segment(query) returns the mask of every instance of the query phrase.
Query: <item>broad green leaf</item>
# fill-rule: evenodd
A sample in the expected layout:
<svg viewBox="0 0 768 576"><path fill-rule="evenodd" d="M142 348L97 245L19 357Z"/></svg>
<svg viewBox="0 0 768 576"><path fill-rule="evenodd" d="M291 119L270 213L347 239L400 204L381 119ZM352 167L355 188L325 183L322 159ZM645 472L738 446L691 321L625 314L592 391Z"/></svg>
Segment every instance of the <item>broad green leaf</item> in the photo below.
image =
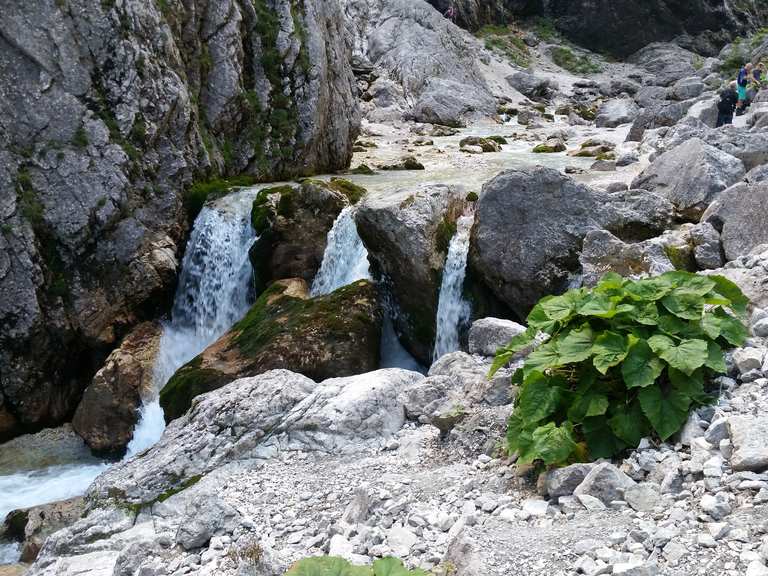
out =
<svg viewBox="0 0 768 576"><path fill-rule="evenodd" d="M497 350L493 363L489 372L489 378L492 378L497 372L511 361L517 353L529 346L534 342L537 334L536 330L529 327L526 331L512 338L508 344Z"/></svg>
<svg viewBox="0 0 768 576"><path fill-rule="evenodd" d="M527 375L535 371L542 372L542 373L551 368L557 367L562 365L561 357L559 349L559 341L553 339L543 344L533 351L526 359L524 366L525 375Z"/></svg>
<svg viewBox="0 0 768 576"><path fill-rule="evenodd" d="M582 422L584 418L604 415L607 411L609 406L609 399L604 395L590 390L584 394L576 397L573 402L568 412L568 418L571 422L576 423Z"/></svg>
<svg viewBox="0 0 768 576"><path fill-rule="evenodd" d="M589 324L584 322L579 328L572 331L560 340L559 349L559 361L563 364L567 364L581 362L590 357L595 336Z"/></svg>
<svg viewBox="0 0 768 576"><path fill-rule="evenodd" d="M519 441L523 432L525 424L519 414L519 410L517 408L507 421L507 430L506 434L508 451L510 455L520 451Z"/></svg>
<svg viewBox="0 0 768 576"><path fill-rule="evenodd" d="M532 432L532 446L531 453L535 455L535 460L541 460L545 465L550 465L566 461L569 457L576 449L576 443L573 436L572 426L567 423L559 427L552 422L538 428Z"/></svg>
<svg viewBox="0 0 768 576"><path fill-rule="evenodd" d="M748 331L744 324L738 319L728 314L718 307L711 313L716 317L720 327L720 335L732 345L737 346L742 346L748 337Z"/></svg>
<svg viewBox="0 0 768 576"><path fill-rule="evenodd" d="M375 560L373 563L373 572L374 576L427 576L427 572L420 569L414 569L410 570L405 567L400 559L392 557L386 557Z"/></svg>
<svg viewBox="0 0 768 576"><path fill-rule="evenodd" d="M531 329L549 334L554 333L560 324L558 321L551 320L543 310L542 303L553 297L548 297L543 299L532 309L527 318L529 329Z"/></svg>
<svg viewBox="0 0 768 576"><path fill-rule="evenodd" d="M680 318L691 320L697 320L701 318L704 312L704 302L701 296L695 293L681 290L676 290L661 300L665 308Z"/></svg>
<svg viewBox="0 0 768 576"><path fill-rule="evenodd" d="M649 302L637 306L633 319L640 324L652 326L657 325L659 320L659 314L657 306L655 302Z"/></svg>
<svg viewBox="0 0 768 576"><path fill-rule="evenodd" d="M607 272L600 280L594 289L600 292L610 292L622 289L627 281L620 275L614 272Z"/></svg>
<svg viewBox="0 0 768 576"><path fill-rule="evenodd" d="M709 402L709 397L704 390L704 375L703 370L699 369L689 375L674 369L670 368L668 372L670 382L675 389L692 400L700 404L705 404Z"/></svg>
<svg viewBox="0 0 768 576"><path fill-rule="evenodd" d="M708 344L708 358L704 365L717 373L725 373L727 370L724 357L724 353L720 346L715 342L710 341Z"/></svg>
<svg viewBox="0 0 768 576"><path fill-rule="evenodd" d="M593 347L593 363L596 369L604 375L610 368L617 365L624 360L628 352L628 344L627 339L623 336L614 332L606 331L598 336Z"/></svg>
<svg viewBox="0 0 768 576"><path fill-rule="evenodd" d="M671 314L664 313L659 316L657 324L660 330L668 334L676 336L684 336L690 329L689 322Z"/></svg>
<svg viewBox="0 0 768 576"><path fill-rule="evenodd" d="M614 434L609 425L607 419L603 416L600 416L586 419L582 425L582 431L588 446L589 455L591 459L610 458L624 450L627 446L623 441Z"/></svg>
<svg viewBox="0 0 768 576"><path fill-rule="evenodd" d="M520 393L517 411L525 424L538 422L551 415L558 409L563 390L563 380L559 378L551 378L535 371L527 377Z"/></svg>
<svg viewBox="0 0 768 576"><path fill-rule="evenodd" d="M647 342L649 346L655 354L659 354L666 351L675 346L675 342L668 336L660 334L657 334L650 337Z"/></svg>
<svg viewBox="0 0 768 576"><path fill-rule="evenodd" d="M597 293L593 293L585 298L582 304L577 311L579 315L586 316L593 316L606 318L615 316L616 312L616 303L607 294Z"/></svg>
<svg viewBox="0 0 768 576"><path fill-rule="evenodd" d="M721 323L719 318L712 312L708 311L703 316L700 324L703 332L710 338L713 340L717 339L721 333Z"/></svg>
<svg viewBox="0 0 768 576"><path fill-rule="evenodd" d="M706 340L694 339L684 340L678 345L670 347L657 353L661 358L667 362L670 366L687 374L692 374L695 370L704 365L708 358L708 348ZM649 339L649 344L653 347Z"/></svg>
<svg viewBox="0 0 768 576"><path fill-rule="evenodd" d="M668 273L670 278L674 278L678 288L688 293L695 294L700 297L702 297L711 291L718 284L710 277L682 271L675 271L677 272Z"/></svg>
<svg viewBox="0 0 768 576"><path fill-rule="evenodd" d="M661 439L665 441L681 429L687 420L691 399L682 392L671 386L665 395L659 386L651 386L640 390L638 398L643 412Z"/></svg>
<svg viewBox="0 0 768 576"><path fill-rule="evenodd" d="M628 283L626 287L626 291L633 300L649 302L659 300L671 292L674 286L669 282L660 277L653 277Z"/></svg>
<svg viewBox="0 0 768 576"><path fill-rule="evenodd" d="M561 296L556 296L546 300L542 300L541 304L541 308L549 319L555 321L563 321L568 319L573 314L575 307L574 298L568 293Z"/></svg>
<svg viewBox="0 0 768 576"><path fill-rule="evenodd" d="M652 385L662 373L664 366L660 359L656 357L647 342L641 340L632 347L622 365L622 375L626 384L627 388L643 388Z"/></svg>
<svg viewBox="0 0 768 576"><path fill-rule="evenodd" d="M337 557L321 556L302 559L297 562L287 571L285 576L372 576L373 572L371 566L353 566L347 560Z"/></svg>
<svg viewBox="0 0 768 576"><path fill-rule="evenodd" d="M749 301L740 288L732 281L722 276L717 275L713 275L708 277L715 283L717 293L729 299L731 303L730 306L734 311L742 315L746 313L747 308Z"/></svg>
<svg viewBox="0 0 768 576"><path fill-rule="evenodd" d="M649 424L643 413L639 403L636 399L628 406L620 406L609 420L608 423L614 434L631 448L637 447L641 439L649 434Z"/></svg>

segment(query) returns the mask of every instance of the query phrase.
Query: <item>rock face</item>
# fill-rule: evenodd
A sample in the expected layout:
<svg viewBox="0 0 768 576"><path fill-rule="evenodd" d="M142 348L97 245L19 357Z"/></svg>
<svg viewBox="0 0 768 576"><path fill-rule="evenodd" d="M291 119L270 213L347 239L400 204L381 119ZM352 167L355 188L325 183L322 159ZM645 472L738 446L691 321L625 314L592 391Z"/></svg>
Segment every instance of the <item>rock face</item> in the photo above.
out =
<svg viewBox="0 0 768 576"><path fill-rule="evenodd" d="M768 181L756 184L740 183L724 191L709 207L702 217L702 221L708 222L720 231L726 258L729 261L748 254L756 247L761 244L768 243L768 228L766 224L768 220Z"/></svg>
<svg viewBox="0 0 768 576"><path fill-rule="evenodd" d="M263 289L273 281L286 278L302 278L310 285L321 265L327 241L327 235L338 215L349 202L342 192L319 180L305 180L299 187L283 186L263 190L254 202L252 219L259 238L248 252L255 272L258 288Z"/></svg>
<svg viewBox="0 0 768 576"><path fill-rule="evenodd" d="M466 193L458 187L443 185L423 185L413 189L406 189L384 196L372 196L361 203L355 215L358 231L369 253L372 271L377 278L383 279L390 290L397 312L394 316L395 327L409 351L422 363L429 364L435 338L435 325L442 271L450 241L456 229L456 222L466 206Z"/></svg>
<svg viewBox="0 0 768 576"><path fill-rule="evenodd" d="M554 170L543 168L507 170L485 185L477 206L470 248L470 265L479 278L505 303L521 317L525 317L534 304L543 296L564 291L568 286L572 276L580 271L579 256L583 239L590 230L606 229L624 241L647 239L660 233L670 224L673 212L671 204L656 194L637 190L609 193L580 184Z"/></svg>
<svg viewBox="0 0 768 576"><path fill-rule="evenodd" d="M126 503L150 502L165 492L235 460L276 456L284 449L330 452L356 451L382 442L401 427L405 420L404 406L399 396L424 378L421 374L398 369L388 369L352 377L331 379L319 384L302 375L284 370L273 370L255 377L238 380L199 398L188 413L171 423L156 446L142 457L117 464L96 479L89 492L90 499L103 500L118 494Z"/></svg>
<svg viewBox="0 0 768 576"><path fill-rule="evenodd" d="M527 329L523 326L513 321L494 318L484 318L473 322L469 331L468 345L470 354L477 354L489 357L494 356L499 348L505 345L514 337L520 334Z"/></svg>
<svg viewBox="0 0 768 576"><path fill-rule="evenodd" d="M342 15L336 2L309 0L297 11L289 1L150 1L53 3L36 0L5 6L0 17L0 76L7 80L0 96L0 108L15 112L3 120L0 141L0 321L0 401L6 436L58 423L71 415L81 394L108 353L131 326L165 302L175 277L177 248L185 226L181 192L195 177L246 172L265 179L345 168L358 127L355 87L344 37Z"/></svg>
<svg viewBox="0 0 768 576"><path fill-rule="evenodd" d="M98 452L118 452L123 450L131 440L142 399L152 389L154 362L162 331L160 324L147 322L136 327L107 359L104 366L95 376L92 382L85 391L76 411L72 423L74 429L86 442L91 449Z"/></svg>
<svg viewBox="0 0 768 576"><path fill-rule="evenodd" d="M348 23L347 32L353 43L355 56L371 64L385 76L403 86L403 99L409 104L405 115L418 121L454 126L463 124L466 117L476 115L486 116L495 114L495 102L477 64L477 48L469 36L451 23L424 0L343 0Z"/></svg>
<svg viewBox="0 0 768 576"><path fill-rule="evenodd" d="M666 197L672 202L683 218L697 220L722 191L742 178L745 173L744 165L740 160L707 144L699 138L692 139L662 154L632 182L632 187L653 191Z"/></svg>
<svg viewBox="0 0 768 576"><path fill-rule="evenodd" d="M263 293L245 317L226 334L197 357L177 371L161 391L160 400L167 421L177 418L187 411L195 396L218 388L238 378L253 376L278 368L288 368L319 381L332 377L364 373L378 368L382 314L379 306L375 287L364 279L325 296L309 299L307 285L300 279L278 281Z"/></svg>
<svg viewBox="0 0 768 576"><path fill-rule="evenodd" d="M768 450L766 442L768 434L768 420L764 417L735 416L728 420L728 429L734 450L731 459L731 465L735 471L747 471L762 472L768 469Z"/></svg>

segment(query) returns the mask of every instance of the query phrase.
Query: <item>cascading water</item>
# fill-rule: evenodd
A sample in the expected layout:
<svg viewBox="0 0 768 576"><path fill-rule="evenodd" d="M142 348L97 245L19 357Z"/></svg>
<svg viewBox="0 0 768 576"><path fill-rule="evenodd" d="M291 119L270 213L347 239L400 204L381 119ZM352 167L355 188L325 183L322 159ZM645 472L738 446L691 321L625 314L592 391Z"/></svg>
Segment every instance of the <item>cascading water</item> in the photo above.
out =
<svg viewBox="0 0 768 576"><path fill-rule="evenodd" d="M461 327L469 321L471 313L471 305L463 298L463 288L465 277L470 235L473 219L473 215L463 215L457 222L457 230L449 245L448 253L444 267L437 314L436 331L436 338L433 356L434 361L446 354L460 349L459 335Z"/></svg>
<svg viewBox="0 0 768 576"><path fill-rule="evenodd" d="M250 189L227 196L203 208L195 223L183 262L181 274L170 321L164 327L154 369L154 390L152 396L146 399L125 458L129 458L152 446L161 436L165 427L164 416L157 397L159 391L178 368L193 358L224 333L246 313L253 298L253 279L247 252L256 238L250 223L250 209L255 192ZM13 509L28 507L73 497L84 493L95 477L109 466L95 459L69 464L0 476L0 521ZM16 562L19 556L19 547L12 543L0 543L0 564Z"/></svg>
<svg viewBox="0 0 768 576"><path fill-rule="evenodd" d="M370 279L368 253L357 231L354 216L354 207L349 206L343 209L337 218L328 234L327 245L321 266L312 284L311 293L312 297L328 294L339 288L361 279Z"/></svg>
<svg viewBox="0 0 768 576"><path fill-rule="evenodd" d="M137 454L153 445L160 437L165 427L164 416L157 397L158 393L178 368L191 360L222 335L247 312L253 298L252 270L248 257L248 252L256 237L250 223L249 213L254 193L243 191L225 197L203 208L196 220L182 264L182 269L172 311L171 320L164 327L154 369L155 390L152 397L145 401L133 438L128 447L127 458Z"/></svg>

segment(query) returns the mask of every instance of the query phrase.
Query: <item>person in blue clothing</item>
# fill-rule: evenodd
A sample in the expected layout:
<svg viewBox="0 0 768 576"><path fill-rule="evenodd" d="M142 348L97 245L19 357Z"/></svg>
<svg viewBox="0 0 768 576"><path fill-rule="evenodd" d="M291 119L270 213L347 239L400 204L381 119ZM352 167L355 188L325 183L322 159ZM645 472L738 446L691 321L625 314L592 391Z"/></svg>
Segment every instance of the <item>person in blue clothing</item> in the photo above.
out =
<svg viewBox="0 0 768 576"><path fill-rule="evenodd" d="M747 91L752 79L752 63L747 63L744 67L740 69L737 79L737 84L738 102L736 115L743 115L746 109L747 95Z"/></svg>

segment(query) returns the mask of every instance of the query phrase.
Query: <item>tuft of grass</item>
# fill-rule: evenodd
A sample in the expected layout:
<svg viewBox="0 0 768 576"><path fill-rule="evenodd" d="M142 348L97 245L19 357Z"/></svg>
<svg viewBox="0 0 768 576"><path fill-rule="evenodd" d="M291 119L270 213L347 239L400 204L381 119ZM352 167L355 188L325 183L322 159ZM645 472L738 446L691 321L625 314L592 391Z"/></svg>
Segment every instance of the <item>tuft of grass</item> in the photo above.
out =
<svg viewBox="0 0 768 576"><path fill-rule="evenodd" d="M557 46L552 51L552 58L554 63L560 67L574 74L593 74L601 71L602 67L587 56L579 56L573 53L569 48L562 46Z"/></svg>
<svg viewBox="0 0 768 576"><path fill-rule="evenodd" d="M487 25L477 31L476 36L484 40L485 48L500 55L519 67L525 68L529 66L530 62L530 53L527 46L515 30L510 27Z"/></svg>

